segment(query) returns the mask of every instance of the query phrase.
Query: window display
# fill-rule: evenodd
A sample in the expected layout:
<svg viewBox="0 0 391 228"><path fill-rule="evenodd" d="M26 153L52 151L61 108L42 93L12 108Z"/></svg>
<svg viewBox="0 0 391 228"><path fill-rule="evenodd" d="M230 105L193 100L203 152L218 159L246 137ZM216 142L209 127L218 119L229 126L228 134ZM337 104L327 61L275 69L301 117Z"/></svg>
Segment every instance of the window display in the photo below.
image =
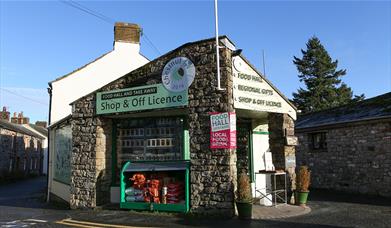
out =
<svg viewBox="0 0 391 228"><path fill-rule="evenodd" d="M182 160L184 159L183 146L183 118L177 117L167 117L165 118L150 118L130 119L122 120L117 123L117 142L116 146L117 160L117 184L119 180L119 171L126 161L169 161Z"/></svg>
<svg viewBox="0 0 391 228"><path fill-rule="evenodd" d="M124 166L121 173L121 198L120 207L130 209L168 211L187 212L189 208L189 161L144 161L142 162L127 162Z"/></svg>

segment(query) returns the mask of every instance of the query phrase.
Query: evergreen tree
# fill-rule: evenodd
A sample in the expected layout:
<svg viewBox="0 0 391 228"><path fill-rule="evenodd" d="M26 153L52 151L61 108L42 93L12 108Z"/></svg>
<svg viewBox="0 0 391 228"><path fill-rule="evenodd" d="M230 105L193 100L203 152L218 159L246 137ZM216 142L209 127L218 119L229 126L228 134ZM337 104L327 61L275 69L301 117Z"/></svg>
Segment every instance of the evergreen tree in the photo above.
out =
<svg viewBox="0 0 391 228"><path fill-rule="evenodd" d="M299 88L297 93L293 93L293 101L296 106L305 113L322 110L346 104L351 102L363 100L365 98L363 94L352 99L353 94L352 89L342 82L340 78L346 74L346 70L337 70L338 60L333 61L317 37L311 37L306 45L307 50L301 50L303 55L302 59L298 58L295 55L293 62L296 66L299 73L298 78L299 76L300 81L305 83L307 89Z"/></svg>

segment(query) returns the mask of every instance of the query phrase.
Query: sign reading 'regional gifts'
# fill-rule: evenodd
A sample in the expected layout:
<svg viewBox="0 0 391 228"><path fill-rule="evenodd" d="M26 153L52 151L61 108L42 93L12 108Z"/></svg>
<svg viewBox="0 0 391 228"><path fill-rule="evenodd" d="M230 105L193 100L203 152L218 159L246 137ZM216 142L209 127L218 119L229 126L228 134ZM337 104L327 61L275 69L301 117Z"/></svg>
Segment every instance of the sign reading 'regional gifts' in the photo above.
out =
<svg viewBox="0 0 391 228"><path fill-rule="evenodd" d="M211 114L210 119L211 126L210 133L210 149L231 149L236 148L236 114L234 113L224 112L226 113L221 113Z"/></svg>
<svg viewBox="0 0 391 228"><path fill-rule="evenodd" d="M156 84L147 86L133 87L131 88L97 93L96 112L98 114L105 114L121 112L135 111L152 109L172 107L180 106L184 106L188 104L188 91L186 90L179 92L175 92L169 91L161 84Z"/></svg>
<svg viewBox="0 0 391 228"><path fill-rule="evenodd" d="M241 109L264 112L285 113L290 115L294 119L296 119L296 111L271 85L268 81L263 78L240 56L235 56L233 59L233 85L234 107L238 109Z"/></svg>

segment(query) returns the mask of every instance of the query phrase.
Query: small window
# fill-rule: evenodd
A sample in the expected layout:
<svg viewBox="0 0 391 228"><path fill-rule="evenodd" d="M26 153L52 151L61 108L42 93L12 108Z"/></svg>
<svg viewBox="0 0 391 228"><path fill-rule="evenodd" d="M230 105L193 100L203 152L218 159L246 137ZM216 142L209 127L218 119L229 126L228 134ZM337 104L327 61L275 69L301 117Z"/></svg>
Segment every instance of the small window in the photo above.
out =
<svg viewBox="0 0 391 228"><path fill-rule="evenodd" d="M326 132L316 132L318 133L313 133L311 134L312 142L312 149L319 150L327 149L327 147Z"/></svg>

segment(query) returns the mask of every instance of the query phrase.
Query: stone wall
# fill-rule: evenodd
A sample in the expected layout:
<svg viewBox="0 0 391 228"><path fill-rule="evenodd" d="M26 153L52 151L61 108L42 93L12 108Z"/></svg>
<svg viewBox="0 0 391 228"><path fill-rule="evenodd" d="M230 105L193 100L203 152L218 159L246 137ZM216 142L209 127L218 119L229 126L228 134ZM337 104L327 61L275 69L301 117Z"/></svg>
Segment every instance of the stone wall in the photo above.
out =
<svg viewBox="0 0 391 228"><path fill-rule="evenodd" d="M288 146L286 143L286 136L295 136L294 127L294 121L288 114L270 113L268 114L269 136L269 144L270 150L272 154L273 163L276 169L281 169L287 171L288 173L287 175L289 180L288 183L288 187L291 191L295 189L295 164L290 163L289 160L294 159L296 155L295 150L295 146Z"/></svg>
<svg viewBox="0 0 391 228"><path fill-rule="evenodd" d="M216 76L215 47L214 42L210 41L199 46L195 46L191 51L193 55L191 59L196 66L196 77L192 85L189 90L189 122L191 166L191 211L196 213L219 214L225 216L230 216L234 214L234 191L236 183L236 150L227 150L221 149L213 151L209 149L210 127L210 112L225 112L234 111L233 106L232 84L231 53L228 49L221 49L221 68L222 88L228 88L223 91L216 90Z"/></svg>
<svg viewBox="0 0 391 228"><path fill-rule="evenodd" d="M221 67L222 87L227 89L221 91L217 91L215 52L214 40L212 39L185 45L155 60L109 84L98 91L106 91L143 85L161 83L161 73L166 63L174 57L183 56L189 58L194 64L196 68L196 74L195 79L189 89L189 104L187 108L190 140L191 176L190 197L191 211L195 213L201 213L220 214L226 216L234 215L234 191L236 184L236 157L235 150L209 150L209 134L210 128L209 113L233 111L231 51L224 48L220 49L221 55ZM109 145L111 120L103 116L99 117L95 115L95 94L91 94L76 101L73 105L72 123L73 131L72 174L71 181L71 208L92 208L106 201L109 195L109 187L111 172L111 150Z"/></svg>
<svg viewBox="0 0 391 228"><path fill-rule="evenodd" d="M297 129L300 144L297 148L297 159L299 164L305 164L309 166L312 172L312 187L317 188L332 189L358 193L386 196L391 197L391 119L386 120L368 121L359 123L343 124L320 128L306 129ZM316 150L312 149L312 145L311 134L315 132L326 132L327 150Z"/></svg>
<svg viewBox="0 0 391 228"><path fill-rule="evenodd" d="M42 161L43 157L42 146L42 140L38 138L32 136L9 130L4 128L0 128L0 179L7 176L12 177L13 173L20 173L17 175L40 174L42 170ZM10 169L10 163L12 163L11 170Z"/></svg>
<svg viewBox="0 0 391 228"><path fill-rule="evenodd" d="M94 116L94 111L93 107L94 100L94 96L90 95L73 105L72 122L72 143L71 166L70 200L70 206L72 209L81 208L94 208L96 205L96 183L97 179L96 164L96 156L97 128L102 125L100 119Z"/></svg>

